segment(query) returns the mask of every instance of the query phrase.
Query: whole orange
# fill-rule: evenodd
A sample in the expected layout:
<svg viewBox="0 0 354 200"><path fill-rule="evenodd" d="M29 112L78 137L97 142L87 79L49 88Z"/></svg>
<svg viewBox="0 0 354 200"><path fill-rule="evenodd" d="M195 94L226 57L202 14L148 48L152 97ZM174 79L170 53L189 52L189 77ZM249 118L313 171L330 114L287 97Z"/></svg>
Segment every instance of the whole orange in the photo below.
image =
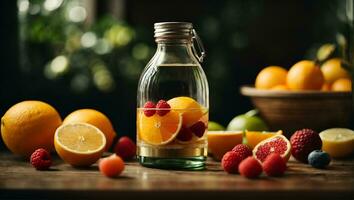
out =
<svg viewBox="0 0 354 200"><path fill-rule="evenodd" d="M331 91L331 84L327 83L324 83L322 87L321 86L321 91L327 91L325 92Z"/></svg>
<svg viewBox="0 0 354 200"><path fill-rule="evenodd" d="M54 146L53 141L56 128L60 126L62 122L61 118L57 111L49 104L39 101L23 101L12 106L4 115L1 119L1 133L3 141L10 151L14 153L28 158L36 149L41 148L47 149L48 151L54 150Z"/></svg>
<svg viewBox="0 0 354 200"><path fill-rule="evenodd" d="M332 58L324 63L321 67L321 72L322 70L326 83L332 84L330 83L332 83L338 79L343 78L350 78L350 76L349 72L342 67L341 66L341 59L339 58Z"/></svg>
<svg viewBox="0 0 354 200"><path fill-rule="evenodd" d="M281 67L277 66L269 66L260 71L256 78L255 85L256 88L259 89L270 89L278 85L285 85L286 83L287 70Z"/></svg>
<svg viewBox="0 0 354 200"><path fill-rule="evenodd" d="M271 90L282 91L286 91L290 89L286 86L288 85L283 84L282 85L278 85L271 88Z"/></svg>
<svg viewBox="0 0 354 200"><path fill-rule="evenodd" d="M352 81L350 79L346 78L341 78L337 80L332 84L331 90L332 88L332 91L352 91Z"/></svg>
<svg viewBox="0 0 354 200"><path fill-rule="evenodd" d="M316 66L315 62L307 60L304 60L297 63L291 67L287 75L287 86L292 90L319 90L321 89L324 82L324 77L322 72L318 66Z"/></svg>
<svg viewBox="0 0 354 200"><path fill-rule="evenodd" d="M87 123L97 127L98 128L103 132L106 138L106 144L105 148L106 152L111 146L116 135L113 126L111 122L107 116L101 112L93 109L80 109L71 113L64 119L63 124L75 123L79 122L83 123Z"/></svg>

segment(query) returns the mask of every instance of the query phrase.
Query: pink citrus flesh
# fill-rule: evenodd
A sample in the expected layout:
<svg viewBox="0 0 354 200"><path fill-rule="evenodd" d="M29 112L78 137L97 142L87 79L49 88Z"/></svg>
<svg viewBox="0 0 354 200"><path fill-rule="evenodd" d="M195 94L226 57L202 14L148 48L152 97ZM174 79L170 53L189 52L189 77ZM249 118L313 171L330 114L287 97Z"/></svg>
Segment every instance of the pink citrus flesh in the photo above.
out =
<svg viewBox="0 0 354 200"><path fill-rule="evenodd" d="M276 153L278 154L287 162L290 156L291 149L291 145L289 141L285 136L281 135L276 135L272 137L265 140L264 140L258 144L256 146L253 150L253 155L258 161L263 162L269 154Z"/></svg>

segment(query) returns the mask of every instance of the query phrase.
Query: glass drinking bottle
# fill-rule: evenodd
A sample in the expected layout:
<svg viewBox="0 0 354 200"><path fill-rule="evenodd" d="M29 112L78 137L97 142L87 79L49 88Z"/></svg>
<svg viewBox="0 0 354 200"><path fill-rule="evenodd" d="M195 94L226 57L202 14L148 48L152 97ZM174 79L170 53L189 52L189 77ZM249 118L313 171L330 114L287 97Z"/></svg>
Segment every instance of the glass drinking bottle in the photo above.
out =
<svg viewBox="0 0 354 200"><path fill-rule="evenodd" d="M162 23L155 23L155 40L157 43L157 49L155 54L145 68L141 75L138 87L137 96L137 154L139 162L144 166L157 168L198 170L204 168L207 155L207 134L209 99L209 90L206 76L200 64L205 56L205 52L202 44L191 23L181 22L164 22Z"/></svg>

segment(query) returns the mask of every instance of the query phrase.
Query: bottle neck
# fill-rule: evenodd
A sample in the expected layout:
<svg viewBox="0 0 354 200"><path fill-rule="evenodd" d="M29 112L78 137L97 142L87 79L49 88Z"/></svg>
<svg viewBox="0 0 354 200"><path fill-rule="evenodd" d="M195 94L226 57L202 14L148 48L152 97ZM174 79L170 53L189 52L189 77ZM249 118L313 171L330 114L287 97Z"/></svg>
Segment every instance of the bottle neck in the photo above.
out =
<svg viewBox="0 0 354 200"><path fill-rule="evenodd" d="M157 50L155 56L157 56L156 58L160 64L194 64L198 63L193 53L191 43L188 42L184 43L174 43L158 42L157 45Z"/></svg>

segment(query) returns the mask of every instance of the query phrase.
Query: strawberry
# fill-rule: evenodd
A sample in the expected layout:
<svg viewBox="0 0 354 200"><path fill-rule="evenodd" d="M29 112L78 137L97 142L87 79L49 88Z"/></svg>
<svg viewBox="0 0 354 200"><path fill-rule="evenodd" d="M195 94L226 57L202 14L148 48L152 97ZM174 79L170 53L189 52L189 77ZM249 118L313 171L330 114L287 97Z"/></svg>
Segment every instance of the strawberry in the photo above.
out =
<svg viewBox="0 0 354 200"><path fill-rule="evenodd" d="M304 162L302 163L307 163L308 161L307 159L309 154L314 150L321 149L322 147L322 142L320 137L318 133L313 130L309 129L303 129L297 131L292 135L290 139L291 147L292 147L291 152L294 158L295 158L299 161Z"/></svg>

